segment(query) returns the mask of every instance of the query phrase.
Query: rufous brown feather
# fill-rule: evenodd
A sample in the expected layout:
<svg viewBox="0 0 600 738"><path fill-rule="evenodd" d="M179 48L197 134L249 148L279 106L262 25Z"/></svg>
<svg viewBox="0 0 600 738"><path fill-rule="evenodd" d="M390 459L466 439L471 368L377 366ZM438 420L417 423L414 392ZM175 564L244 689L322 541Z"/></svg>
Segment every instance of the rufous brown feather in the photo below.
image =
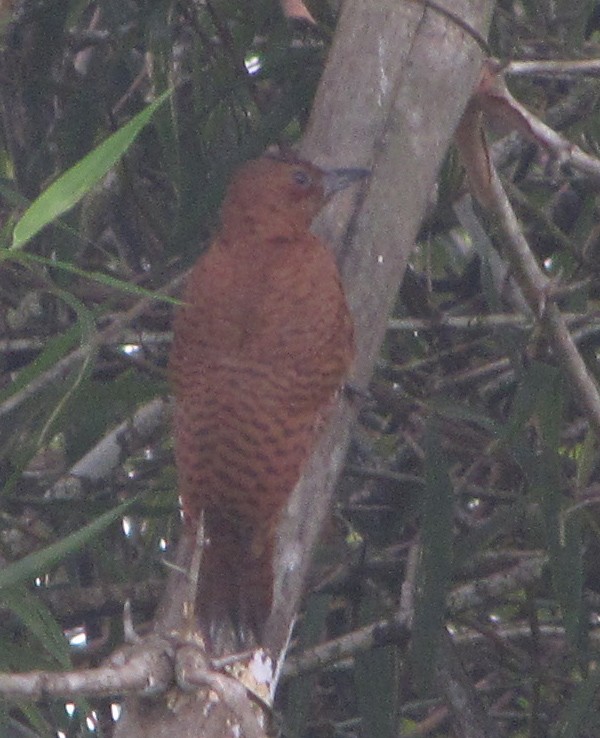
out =
<svg viewBox="0 0 600 738"><path fill-rule="evenodd" d="M326 245L309 230L313 220L330 195L366 173L355 169L326 171L306 162L263 157L244 164L233 177L222 207L220 227L213 241L192 268L174 324L174 340L170 360L170 372L176 400L174 427L178 483L187 533L193 535L203 510L206 544L201 569L197 610L207 637L220 620L227 619L242 633L251 631L258 639L271 606L275 539L278 522L332 402L347 373L353 357L353 327L334 258Z"/></svg>

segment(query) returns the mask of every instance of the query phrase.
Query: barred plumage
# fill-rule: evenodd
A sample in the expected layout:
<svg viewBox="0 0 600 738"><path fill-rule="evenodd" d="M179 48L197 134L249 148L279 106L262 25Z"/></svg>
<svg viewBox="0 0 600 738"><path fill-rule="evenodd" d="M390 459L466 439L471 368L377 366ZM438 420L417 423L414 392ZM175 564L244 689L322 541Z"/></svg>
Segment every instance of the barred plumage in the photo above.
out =
<svg viewBox="0 0 600 738"><path fill-rule="evenodd" d="M333 256L324 244L309 231L313 219L331 193L364 174L358 170L323 171L308 163L262 158L245 164L234 177L223 204L220 230L209 249L198 259L188 279L183 298L185 304L176 314L170 368L176 399L175 436L179 488L187 530L192 533L203 509L207 542L202 567L198 602L199 614L207 631L219 618L228 617L240 627L259 634L271 606L275 533L279 517L312 449L317 432L350 365L353 353L352 324Z"/></svg>

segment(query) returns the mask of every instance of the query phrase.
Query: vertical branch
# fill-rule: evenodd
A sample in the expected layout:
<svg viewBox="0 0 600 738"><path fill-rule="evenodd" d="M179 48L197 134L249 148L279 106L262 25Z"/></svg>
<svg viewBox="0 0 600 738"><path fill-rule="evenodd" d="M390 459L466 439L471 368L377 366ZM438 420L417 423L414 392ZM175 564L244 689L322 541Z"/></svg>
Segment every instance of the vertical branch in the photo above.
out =
<svg viewBox="0 0 600 738"><path fill-rule="evenodd" d="M490 170L491 174L490 187L492 195L490 205L497 218L505 237L505 251L510 262L516 279L533 313L537 315L565 372L568 376L574 389L573 395L587 417L596 434L600 436L600 395L595 381L589 371L569 331L564 318L553 299L551 282L539 266L521 229L513 209L496 170L490 160Z"/></svg>
<svg viewBox="0 0 600 738"><path fill-rule="evenodd" d="M480 3L475 10L470 2L452 3L452 13L461 16L474 35L448 17L418 3L387 0L374 6L370 0L355 0L344 5L332 47L301 148L303 157L332 166L374 166L366 191L342 194L317 227L339 254L345 290L355 323L357 355L351 381L359 386L367 385L384 336L389 314L443 157L479 74L482 56L476 35L486 35L494 2ZM276 598L267 630L267 644L276 655L284 648L301 596L312 549L331 504L334 487L346 452L353 413L340 399L329 424L292 497L280 529L280 546L275 560Z"/></svg>

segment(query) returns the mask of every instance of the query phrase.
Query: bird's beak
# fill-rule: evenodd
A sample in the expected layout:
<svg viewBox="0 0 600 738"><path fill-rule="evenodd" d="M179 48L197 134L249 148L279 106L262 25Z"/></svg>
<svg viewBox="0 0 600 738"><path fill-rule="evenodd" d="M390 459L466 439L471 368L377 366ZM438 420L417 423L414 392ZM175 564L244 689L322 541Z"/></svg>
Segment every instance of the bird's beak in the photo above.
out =
<svg viewBox="0 0 600 738"><path fill-rule="evenodd" d="M339 168L341 169L325 170L322 181L325 197L328 198L335 193L346 188L351 184L370 175L370 170L363 168Z"/></svg>

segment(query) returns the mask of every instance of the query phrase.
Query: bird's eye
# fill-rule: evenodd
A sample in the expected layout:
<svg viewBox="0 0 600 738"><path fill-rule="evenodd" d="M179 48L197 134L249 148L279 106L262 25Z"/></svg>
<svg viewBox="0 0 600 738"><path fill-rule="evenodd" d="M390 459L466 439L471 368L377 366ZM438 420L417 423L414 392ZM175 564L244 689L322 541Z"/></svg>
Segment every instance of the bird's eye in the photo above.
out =
<svg viewBox="0 0 600 738"><path fill-rule="evenodd" d="M312 180L309 174L303 170L299 169L294 171L292 175L294 182L303 188L308 188L312 184Z"/></svg>

